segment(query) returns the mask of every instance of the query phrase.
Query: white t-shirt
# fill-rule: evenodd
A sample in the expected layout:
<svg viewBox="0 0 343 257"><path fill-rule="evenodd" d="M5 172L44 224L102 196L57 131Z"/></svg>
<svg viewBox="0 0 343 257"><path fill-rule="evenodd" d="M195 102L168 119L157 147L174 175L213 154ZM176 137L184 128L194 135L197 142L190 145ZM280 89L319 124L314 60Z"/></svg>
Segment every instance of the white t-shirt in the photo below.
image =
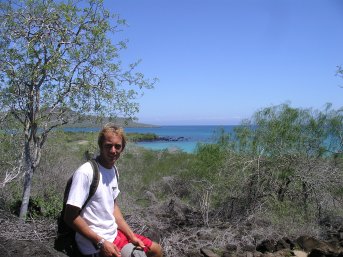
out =
<svg viewBox="0 0 343 257"><path fill-rule="evenodd" d="M81 212L80 215L86 222L91 229L100 236L112 243L117 235L117 225L113 214L114 210L114 202L120 191L118 187L118 182L114 168L110 169L104 168L103 166L99 165L100 174L98 187L95 193ZM82 208L88 196L90 187L93 177L93 172L91 164L88 162L78 168L73 175L72 183L68 197L67 204ZM92 242L80 234L76 232L76 241L81 253L86 255L95 253L98 251L95 247Z"/></svg>

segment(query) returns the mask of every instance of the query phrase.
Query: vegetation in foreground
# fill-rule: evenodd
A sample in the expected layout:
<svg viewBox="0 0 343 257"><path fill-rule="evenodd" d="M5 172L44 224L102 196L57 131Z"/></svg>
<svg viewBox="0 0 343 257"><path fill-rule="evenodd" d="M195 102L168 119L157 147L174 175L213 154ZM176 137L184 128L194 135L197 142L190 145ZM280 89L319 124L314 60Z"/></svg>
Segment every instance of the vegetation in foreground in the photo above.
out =
<svg viewBox="0 0 343 257"><path fill-rule="evenodd" d="M183 152L155 151L146 150L130 143L118 164L121 176L121 205L126 214L132 215L139 209L144 211L154 205L174 199L178 199L201 215L198 225L208 229L222 223L238 226L245 220L263 220L261 228L265 230L264 236L296 236L304 233L320 236L320 222L324 217L342 216L343 176L343 120L342 110L332 110L329 106L322 111L296 109L286 105L280 105L261 110L237 128L234 135L217 132L217 143L198 146L196 153L188 154ZM85 151L94 152L96 148L96 133L71 133L55 132L47 143L42 160L34 180L32 191L30 216L36 218L43 217L55 219L61 209L63 189L68 178L72 173L84 160ZM22 181L18 179L5 185L1 192L1 204L8 210L16 212L20 204ZM8 164L13 162L11 153L16 150L16 137L1 134L1 176L2 181L11 168ZM175 239L190 228L184 225L173 230L164 231L163 240L167 256L175 256L175 252L182 256L184 244L175 244ZM148 193L154 196L155 202L149 201L144 197ZM220 239L229 243L232 238L224 237ZM249 240L243 234L240 240ZM252 241L256 240L255 235L250 235ZM174 255L168 253L172 249Z"/></svg>

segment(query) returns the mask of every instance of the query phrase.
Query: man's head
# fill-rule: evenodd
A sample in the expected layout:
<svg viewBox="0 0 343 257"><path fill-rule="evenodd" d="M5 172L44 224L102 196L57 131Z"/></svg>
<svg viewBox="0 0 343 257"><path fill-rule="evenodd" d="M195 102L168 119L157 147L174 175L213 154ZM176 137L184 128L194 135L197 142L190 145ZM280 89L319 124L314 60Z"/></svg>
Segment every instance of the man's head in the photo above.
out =
<svg viewBox="0 0 343 257"><path fill-rule="evenodd" d="M124 149L126 145L126 137L122 128L116 126L116 125L110 123L105 125L101 131L100 131L98 139L98 143L100 151L100 163L105 167L110 168L114 165L115 161L119 158L121 153Z"/></svg>
<svg viewBox="0 0 343 257"><path fill-rule="evenodd" d="M98 138L98 145L100 149L105 139L105 134L107 133L111 133L115 134L120 137L121 137L122 141L122 151L123 151L126 145L126 136L124 132L123 128L119 127L112 123L106 123L100 132Z"/></svg>

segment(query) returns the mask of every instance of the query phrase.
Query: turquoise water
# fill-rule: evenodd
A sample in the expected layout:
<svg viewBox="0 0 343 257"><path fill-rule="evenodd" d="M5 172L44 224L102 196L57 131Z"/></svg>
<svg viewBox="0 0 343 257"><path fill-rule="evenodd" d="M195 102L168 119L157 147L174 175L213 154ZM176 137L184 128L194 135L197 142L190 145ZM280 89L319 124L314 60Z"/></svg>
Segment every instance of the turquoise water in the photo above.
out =
<svg viewBox="0 0 343 257"><path fill-rule="evenodd" d="M127 128L124 130L128 133L136 132L139 133L153 133L159 136L164 137L177 138L182 137L185 139L181 141L176 141L168 142L164 141L144 142L138 142L137 145L141 146L148 149L157 150L169 149L171 150L178 149L185 152L192 153L194 152L198 143L210 143L215 141L216 134L218 134L218 131L223 130L228 133L233 131L234 126L161 126L163 127L149 128Z"/></svg>
<svg viewBox="0 0 343 257"><path fill-rule="evenodd" d="M165 126L149 128L125 128L125 133L153 133L161 137L165 137L174 138L184 137L184 140L180 141L175 141L169 142L164 141L142 142L138 142L137 145L141 146L148 149L157 150L169 149L171 150L178 149L185 152L192 153L194 152L198 143L210 143L215 141L215 136L218 131L223 130L228 133L233 131L234 126L230 125L224 126L208 126ZM99 128L69 128L65 131L99 131Z"/></svg>

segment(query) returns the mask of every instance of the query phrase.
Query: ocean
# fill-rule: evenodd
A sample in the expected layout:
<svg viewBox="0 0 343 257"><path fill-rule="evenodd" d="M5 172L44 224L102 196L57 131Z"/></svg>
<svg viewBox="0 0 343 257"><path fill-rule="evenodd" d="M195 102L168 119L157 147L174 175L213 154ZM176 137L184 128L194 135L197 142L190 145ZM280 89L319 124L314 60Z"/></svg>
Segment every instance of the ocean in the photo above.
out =
<svg viewBox="0 0 343 257"><path fill-rule="evenodd" d="M153 133L161 137L165 137L173 139L182 138L182 140L176 141L163 141L143 142L139 142L136 144L145 148L154 150L173 149L178 149L188 153L193 153L195 150L198 143L210 143L215 142L216 134L223 129L226 133L233 132L233 128L236 126L218 126L208 126L210 125L203 126L197 125L199 126L165 126L149 128L125 128L126 133Z"/></svg>
<svg viewBox="0 0 343 257"><path fill-rule="evenodd" d="M198 143L210 143L215 142L216 134L219 131L224 130L226 133L233 132L234 125L202 125L204 126L199 125L195 126L162 126L158 127L136 128L125 128L125 133L153 133L161 137L165 137L173 139L182 138L182 140L176 141L164 141L142 142L137 142L136 144L145 148L154 150L158 150L171 149L171 150L178 149L185 152L190 153L194 153L195 150ZM99 131L99 129L93 128L66 128L65 131Z"/></svg>

